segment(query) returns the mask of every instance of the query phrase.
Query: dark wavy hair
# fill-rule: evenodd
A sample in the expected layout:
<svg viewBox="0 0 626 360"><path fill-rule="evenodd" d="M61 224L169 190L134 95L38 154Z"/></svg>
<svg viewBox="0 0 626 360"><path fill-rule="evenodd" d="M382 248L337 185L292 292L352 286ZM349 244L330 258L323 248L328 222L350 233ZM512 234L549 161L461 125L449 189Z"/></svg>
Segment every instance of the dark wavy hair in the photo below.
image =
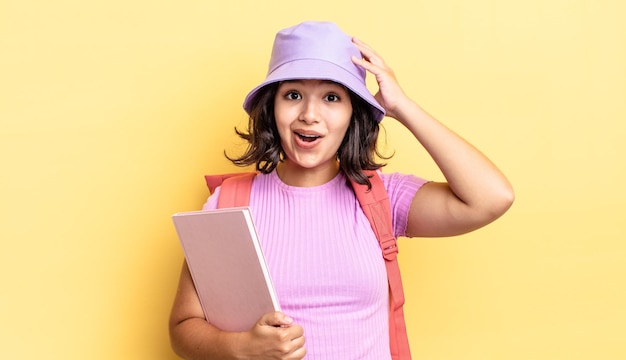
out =
<svg viewBox="0 0 626 360"><path fill-rule="evenodd" d="M238 166L248 166L254 164L257 171L267 174L274 170L285 157L275 120L274 107L274 100L280 83L273 83L262 88L253 99L248 124L246 132L235 128L235 132L249 144L245 152L240 157L231 157L224 151L225 157ZM353 111L346 134L337 152L340 168L348 178L371 189L371 183L363 170L377 170L386 164L376 162L376 156L382 159L390 159L379 153L376 145L379 133L379 124L376 120L369 104L349 90Z"/></svg>

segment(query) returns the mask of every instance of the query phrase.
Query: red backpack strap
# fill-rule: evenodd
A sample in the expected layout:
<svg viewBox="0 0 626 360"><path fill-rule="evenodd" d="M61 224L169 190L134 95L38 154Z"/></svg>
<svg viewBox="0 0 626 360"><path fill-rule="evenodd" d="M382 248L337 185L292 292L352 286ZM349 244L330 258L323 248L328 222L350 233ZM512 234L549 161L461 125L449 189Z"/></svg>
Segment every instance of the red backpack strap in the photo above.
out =
<svg viewBox="0 0 626 360"><path fill-rule="evenodd" d="M205 180L212 194L218 186L221 186L220 195L218 201L218 208L245 206L249 205L250 194L252 183L257 173L255 172L249 172L245 173L236 173L217 175L206 175Z"/></svg>
<svg viewBox="0 0 626 360"><path fill-rule="evenodd" d="M385 261L390 293L390 312L389 316L390 326L390 349L393 360L411 360L408 338L403 310L404 300L404 295L399 265L397 259L398 248L393 229L390 203L386 189L382 180L376 171L366 171L366 175L370 178L372 187L368 190L367 186L351 181L356 196L378 239Z"/></svg>

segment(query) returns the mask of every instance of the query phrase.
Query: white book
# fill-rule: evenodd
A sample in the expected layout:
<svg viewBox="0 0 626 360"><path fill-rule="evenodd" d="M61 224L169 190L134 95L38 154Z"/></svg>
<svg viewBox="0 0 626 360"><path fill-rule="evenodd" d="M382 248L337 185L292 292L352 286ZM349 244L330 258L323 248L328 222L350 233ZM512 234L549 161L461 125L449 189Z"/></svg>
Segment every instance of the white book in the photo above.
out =
<svg viewBox="0 0 626 360"><path fill-rule="evenodd" d="M251 215L249 207L241 207L212 210L177 213L172 216L180 240L191 275L207 321L223 331L246 331L251 329L263 314L274 311L280 311L279 305Z"/></svg>

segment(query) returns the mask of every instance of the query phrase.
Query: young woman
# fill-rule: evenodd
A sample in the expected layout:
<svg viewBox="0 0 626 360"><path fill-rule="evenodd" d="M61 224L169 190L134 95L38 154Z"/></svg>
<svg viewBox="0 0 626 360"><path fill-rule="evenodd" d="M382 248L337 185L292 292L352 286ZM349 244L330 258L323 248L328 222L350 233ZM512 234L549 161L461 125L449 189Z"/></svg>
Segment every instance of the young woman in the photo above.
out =
<svg viewBox="0 0 626 360"><path fill-rule="evenodd" d="M382 168L375 159L379 123L385 115L402 123L428 152L443 174L447 182L428 182L413 175L380 173L390 198L395 235L411 237L451 236L466 233L492 222L509 208L514 198L512 187L502 173L478 150L425 112L403 92L392 71L378 54L366 44L345 34L333 23L306 22L279 32L276 36L267 78L246 97L243 108L251 115L247 132L237 132L249 142L248 151L231 161L238 165L255 164L260 173L254 180L250 200L250 205L283 312L265 314L248 332L232 333L221 331L205 320L188 268L184 263L170 321L171 344L178 354L187 359L303 359L390 359L388 315L389 303L385 266L378 243L348 181L370 184L363 171ZM364 85L366 71L374 75L380 89L374 97ZM204 209L216 208L220 188L205 203Z"/></svg>

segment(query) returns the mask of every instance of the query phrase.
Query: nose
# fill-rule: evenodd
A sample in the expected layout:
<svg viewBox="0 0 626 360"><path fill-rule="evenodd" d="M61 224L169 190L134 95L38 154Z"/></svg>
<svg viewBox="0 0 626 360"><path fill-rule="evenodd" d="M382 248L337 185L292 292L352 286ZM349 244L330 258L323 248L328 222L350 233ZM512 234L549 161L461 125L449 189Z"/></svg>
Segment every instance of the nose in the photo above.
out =
<svg viewBox="0 0 626 360"><path fill-rule="evenodd" d="M307 124L311 124L316 123L320 121L320 112L319 105L314 100L308 99L302 103L302 107L300 115L299 120Z"/></svg>

